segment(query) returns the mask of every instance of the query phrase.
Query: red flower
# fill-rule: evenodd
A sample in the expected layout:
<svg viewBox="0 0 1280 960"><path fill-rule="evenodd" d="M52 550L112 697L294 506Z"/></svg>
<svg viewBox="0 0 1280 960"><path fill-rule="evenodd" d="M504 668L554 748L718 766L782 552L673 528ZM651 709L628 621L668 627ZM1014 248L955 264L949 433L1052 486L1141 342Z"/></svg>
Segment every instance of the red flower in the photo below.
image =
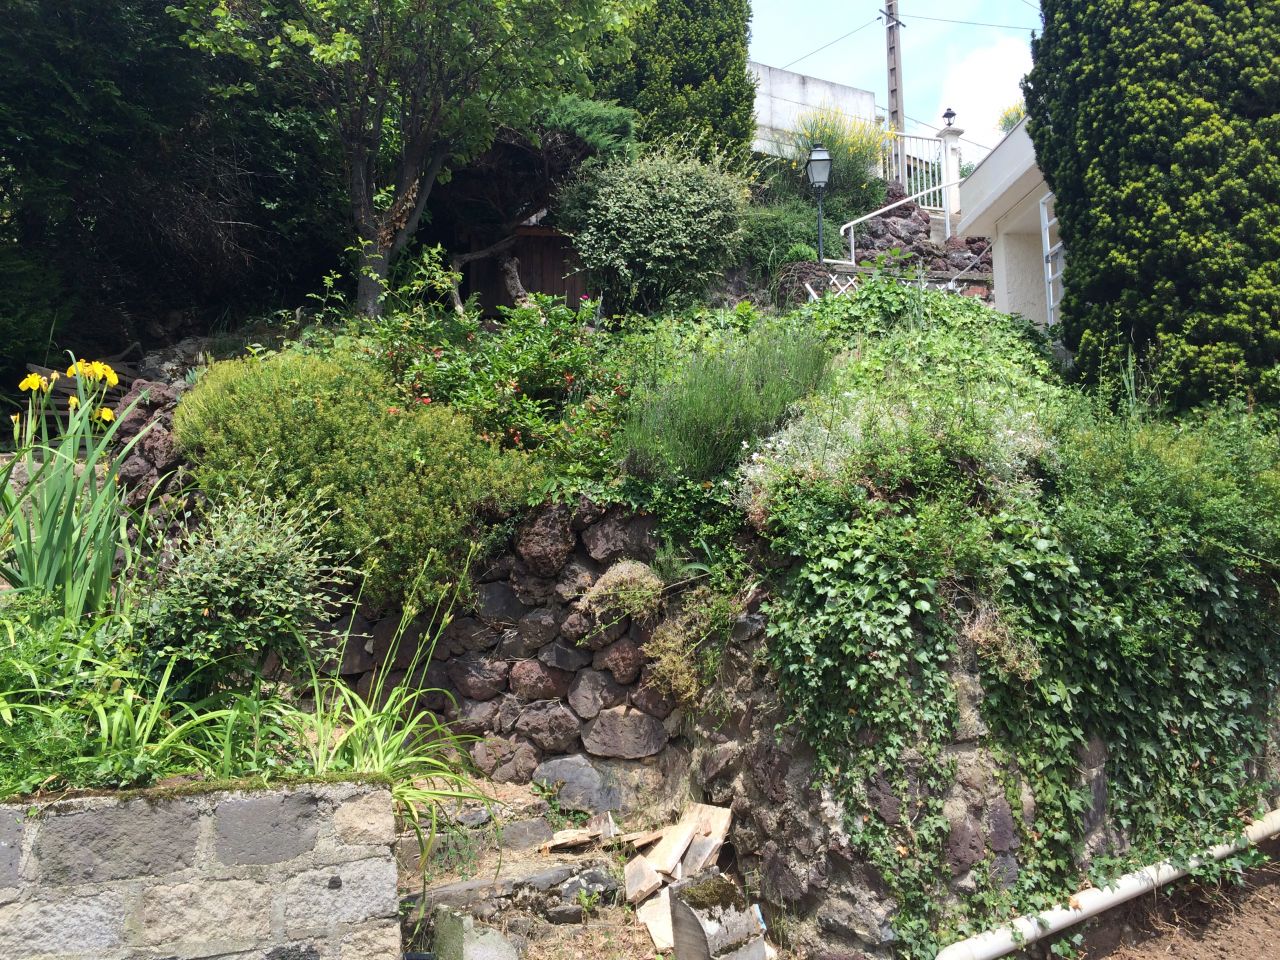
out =
<svg viewBox="0 0 1280 960"><path fill-rule="evenodd" d="M430 404L433 400L429 397L422 397L419 402L422 404Z"/></svg>

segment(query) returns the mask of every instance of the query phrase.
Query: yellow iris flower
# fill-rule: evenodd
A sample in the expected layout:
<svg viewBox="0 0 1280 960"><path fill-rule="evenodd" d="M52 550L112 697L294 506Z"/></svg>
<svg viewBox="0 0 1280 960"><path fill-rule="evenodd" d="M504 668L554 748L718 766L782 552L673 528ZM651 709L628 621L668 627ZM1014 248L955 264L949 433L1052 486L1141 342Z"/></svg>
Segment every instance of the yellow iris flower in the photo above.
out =
<svg viewBox="0 0 1280 960"><path fill-rule="evenodd" d="M95 418L105 423L109 423L115 419L115 413L111 408L103 407L97 411Z"/></svg>
<svg viewBox="0 0 1280 960"><path fill-rule="evenodd" d="M73 395L68 398L69 409L73 411L77 409L80 404L79 398Z"/></svg>
<svg viewBox="0 0 1280 960"><path fill-rule="evenodd" d="M110 387L118 386L119 380L118 375L111 366L101 361L88 361L78 360L66 369L67 376L79 376L95 382L104 382Z"/></svg>
<svg viewBox="0 0 1280 960"><path fill-rule="evenodd" d="M50 386L49 380L43 376L36 373L29 373L19 384L20 391L36 391L47 392Z"/></svg>

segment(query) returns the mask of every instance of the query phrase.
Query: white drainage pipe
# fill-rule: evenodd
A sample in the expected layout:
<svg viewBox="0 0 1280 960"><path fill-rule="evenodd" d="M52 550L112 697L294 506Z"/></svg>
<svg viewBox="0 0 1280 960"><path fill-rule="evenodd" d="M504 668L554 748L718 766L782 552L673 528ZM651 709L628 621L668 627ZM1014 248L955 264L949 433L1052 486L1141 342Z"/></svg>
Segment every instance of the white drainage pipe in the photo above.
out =
<svg viewBox="0 0 1280 960"><path fill-rule="evenodd" d="M1108 887L1086 889L1071 896L1069 907L1057 907L1038 914L1020 917L1009 924L947 946L937 954L936 960L995 960L1039 940L1055 935L1064 929L1182 877L1194 866L1221 859L1280 834L1280 808L1246 827L1242 840L1213 847L1205 855L1192 858L1187 867L1177 867L1167 860L1124 875Z"/></svg>

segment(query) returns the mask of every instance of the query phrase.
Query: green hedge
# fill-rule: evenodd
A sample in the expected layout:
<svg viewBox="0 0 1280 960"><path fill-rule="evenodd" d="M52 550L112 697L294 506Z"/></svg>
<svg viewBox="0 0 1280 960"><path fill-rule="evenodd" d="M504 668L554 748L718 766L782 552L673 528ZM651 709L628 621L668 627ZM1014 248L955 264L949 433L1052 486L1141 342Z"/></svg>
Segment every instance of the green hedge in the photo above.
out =
<svg viewBox="0 0 1280 960"><path fill-rule="evenodd" d="M1044 33L1032 43L1035 66L1025 81L1028 125L1040 166L1057 197L1057 212L1067 252L1062 320L1065 339L1086 378L1097 381L1124 368L1131 350L1150 368L1161 391L1178 408L1232 395L1280 400L1280 192L1280 45L1280 4L1250 0L1151 2L1044 0Z"/></svg>

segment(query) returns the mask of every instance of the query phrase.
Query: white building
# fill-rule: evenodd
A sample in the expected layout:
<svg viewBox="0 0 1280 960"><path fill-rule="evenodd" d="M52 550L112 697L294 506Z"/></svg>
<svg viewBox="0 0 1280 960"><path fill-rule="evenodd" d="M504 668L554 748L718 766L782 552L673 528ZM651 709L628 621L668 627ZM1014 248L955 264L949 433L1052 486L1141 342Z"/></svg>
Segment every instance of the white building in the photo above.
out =
<svg viewBox="0 0 1280 960"><path fill-rule="evenodd" d="M797 121L802 115L818 110L832 110L851 119L874 122L877 118L873 92L749 61L748 69L756 79L755 114L757 127L753 150L778 157L787 134L795 130Z"/></svg>
<svg viewBox="0 0 1280 960"><path fill-rule="evenodd" d="M1036 162L1034 149L1024 120L1003 139L959 186L959 206L963 212L957 231L962 235L991 237L993 244L993 272L995 307L1002 312L1018 313L1040 326L1055 324L1060 300L1063 253L1053 209L1053 197Z"/></svg>

